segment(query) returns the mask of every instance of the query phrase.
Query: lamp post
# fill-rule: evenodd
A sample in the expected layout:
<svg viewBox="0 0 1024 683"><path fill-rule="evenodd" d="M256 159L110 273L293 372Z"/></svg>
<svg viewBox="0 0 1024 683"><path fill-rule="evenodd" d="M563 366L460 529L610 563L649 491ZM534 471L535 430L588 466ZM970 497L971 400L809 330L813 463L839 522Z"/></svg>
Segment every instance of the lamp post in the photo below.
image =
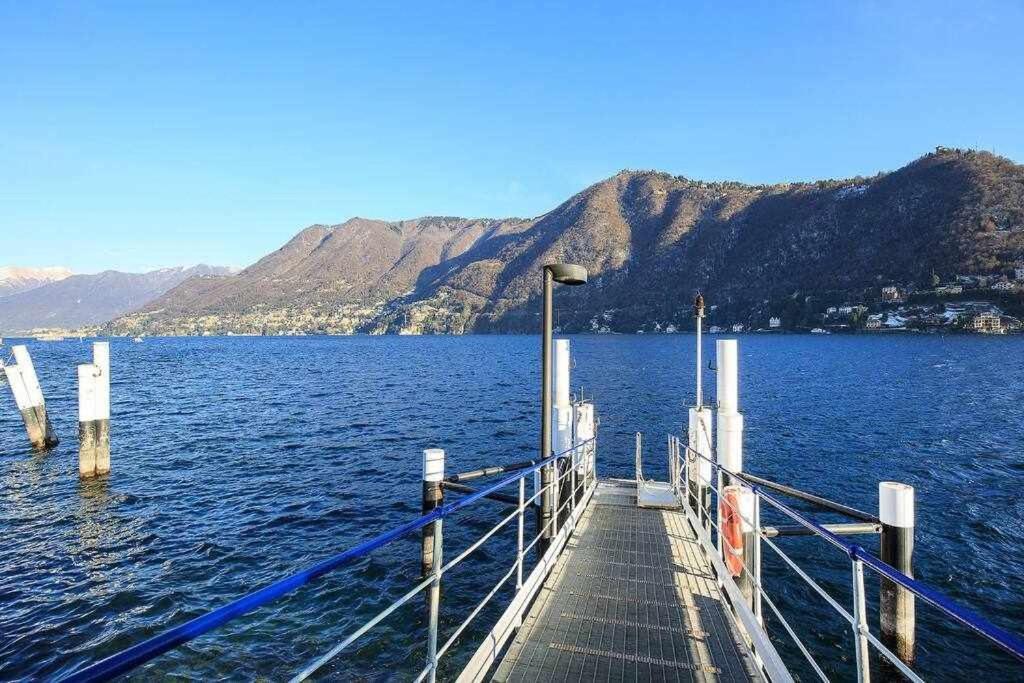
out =
<svg viewBox="0 0 1024 683"><path fill-rule="evenodd" d="M572 286L586 284L588 277L587 269L581 266L570 264L550 264L543 267L543 298L542 369L540 458L545 459L552 454L551 426L552 420L551 380L552 374L553 296L553 282ZM538 543L538 552L542 557L556 532L554 511L555 499L554 492L556 477L553 464L549 464L541 470L541 488L540 533L541 539Z"/></svg>

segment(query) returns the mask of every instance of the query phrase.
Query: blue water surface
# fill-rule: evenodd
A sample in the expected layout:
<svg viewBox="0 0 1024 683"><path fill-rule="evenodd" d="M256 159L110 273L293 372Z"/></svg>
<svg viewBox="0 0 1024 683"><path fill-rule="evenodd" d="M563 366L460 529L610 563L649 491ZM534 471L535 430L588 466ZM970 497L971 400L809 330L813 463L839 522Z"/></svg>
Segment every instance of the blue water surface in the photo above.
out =
<svg viewBox="0 0 1024 683"><path fill-rule="evenodd" d="M29 342L61 446L46 454L32 453L8 389L0 386L0 680L52 677L109 654L419 514L422 448L444 447L449 472L533 457L537 448L539 338L524 336L416 337L199 338L112 340L112 473L109 478L80 482L77 472L76 364L91 361L89 342ZM746 416L745 466L749 471L875 512L878 480L897 480L914 485L917 492L916 574L1007 628L1022 631L1024 556L1024 363L1024 337L740 335L741 409ZM173 676L185 680L287 678L414 584L420 569L415 535L155 661L133 676L139 680ZM666 433L678 433L693 392L693 336L573 336L573 385L595 400L600 421L598 463L601 476L632 476L634 431L646 434L645 473L664 478ZM424 666L423 603L417 598L326 668L325 680L405 680ZM766 549L763 570L770 595L834 679L853 676L850 628ZM918 666L927 679L958 680L984 671L989 680L1021 679L1021 668L1009 657L918 603ZM510 565L516 529L513 524L445 578L442 612L442 642ZM850 608L850 560L814 538L778 540L838 601ZM488 501L445 523L445 553L451 558L508 511ZM441 670L442 678L453 678L510 595L504 590L454 645ZM775 619L768 619L773 637L804 681L813 678ZM867 575L872 628L877 632L877 577ZM705 339L705 356L713 363L715 336ZM713 373L707 373L706 393L714 397ZM857 541L876 552L877 537Z"/></svg>

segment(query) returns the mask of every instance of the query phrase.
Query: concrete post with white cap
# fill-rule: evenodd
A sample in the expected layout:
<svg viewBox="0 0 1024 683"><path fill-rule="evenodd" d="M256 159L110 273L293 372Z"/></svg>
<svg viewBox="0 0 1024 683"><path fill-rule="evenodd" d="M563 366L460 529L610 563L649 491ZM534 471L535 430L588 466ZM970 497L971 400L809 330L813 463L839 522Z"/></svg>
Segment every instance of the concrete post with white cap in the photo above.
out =
<svg viewBox="0 0 1024 683"><path fill-rule="evenodd" d="M30 354L25 345L14 345L12 349L15 365L5 367L4 369L18 408L24 421L29 440L34 448L45 449L58 445L58 441L48 416L43 395Z"/></svg>
<svg viewBox="0 0 1024 683"><path fill-rule="evenodd" d="M78 366L79 402L79 458L80 476L84 478L106 474L110 472L110 355L108 342L94 342L93 347L93 363Z"/></svg>
<svg viewBox="0 0 1024 683"><path fill-rule="evenodd" d="M442 482L444 478L444 470L445 452L441 449L432 448L423 450L423 466L422 513L427 514L443 504L443 495ZM435 524L428 524L422 528L421 567L422 576L425 577L433 572Z"/></svg>
<svg viewBox="0 0 1024 683"><path fill-rule="evenodd" d="M913 487L897 482L879 482L879 518L881 522L880 549L880 559L909 577L913 577L913 555L915 520L915 499ZM915 597L911 592L883 577L881 581L880 598L880 618L882 642L906 664L912 665L915 655Z"/></svg>

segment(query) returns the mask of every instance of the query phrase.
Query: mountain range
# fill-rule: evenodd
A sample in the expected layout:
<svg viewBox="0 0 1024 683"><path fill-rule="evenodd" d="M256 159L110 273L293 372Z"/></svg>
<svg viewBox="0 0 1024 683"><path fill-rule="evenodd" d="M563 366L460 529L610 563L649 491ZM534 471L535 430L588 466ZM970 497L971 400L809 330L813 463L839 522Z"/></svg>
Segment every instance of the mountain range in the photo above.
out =
<svg viewBox="0 0 1024 683"><path fill-rule="evenodd" d="M941 148L895 171L870 177L770 185L700 181L653 171L623 171L586 189L537 218L482 219L431 217L394 221L354 218L338 225L312 225L238 275L191 278L109 325L108 331L129 334L279 333L288 331L334 333L424 333L525 332L537 330L542 265L559 261L583 264L592 274L588 286L556 289L556 324L565 331L652 331L690 326L692 295L702 290L719 319L760 319L785 306L823 305L862 295L885 284L923 282L937 275L1010 272L1024 256L1024 167L987 152Z"/></svg>
<svg viewBox="0 0 1024 683"><path fill-rule="evenodd" d="M51 282L55 282L67 278L73 274L70 269L62 267L43 267L39 268L8 266L0 267L0 298L32 289Z"/></svg>
<svg viewBox="0 0 1024 683"><path fill-rule="evenodd" d="M21 289L0 298L0 333L7 334L53 328L73 328L100 324L144 305L185 281L229 274L231 269L202 265L197 266L169 268L142 273L127 273L115 271L106 271L96 274L72 274L65 269L40 269L64 276L46 281L28 285L28 276L18 279ZM19 273L33 269L11 269Z"/></svg>

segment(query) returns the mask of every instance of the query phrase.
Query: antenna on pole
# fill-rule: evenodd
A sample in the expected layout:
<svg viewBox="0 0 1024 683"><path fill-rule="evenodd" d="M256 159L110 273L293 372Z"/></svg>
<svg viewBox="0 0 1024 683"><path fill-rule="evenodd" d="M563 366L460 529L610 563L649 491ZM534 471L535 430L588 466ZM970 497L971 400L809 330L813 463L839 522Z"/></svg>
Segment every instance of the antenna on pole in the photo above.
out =
<svg viewBox="0 0 1024 683"><path fill-rule="evenodd" d="M698 291L694 301L694 313L696 320L696 396L695 405L698 410L702 407L702 343L701 339L702 331L702 320L705 314L705 305L703 295Z"/></svg>

